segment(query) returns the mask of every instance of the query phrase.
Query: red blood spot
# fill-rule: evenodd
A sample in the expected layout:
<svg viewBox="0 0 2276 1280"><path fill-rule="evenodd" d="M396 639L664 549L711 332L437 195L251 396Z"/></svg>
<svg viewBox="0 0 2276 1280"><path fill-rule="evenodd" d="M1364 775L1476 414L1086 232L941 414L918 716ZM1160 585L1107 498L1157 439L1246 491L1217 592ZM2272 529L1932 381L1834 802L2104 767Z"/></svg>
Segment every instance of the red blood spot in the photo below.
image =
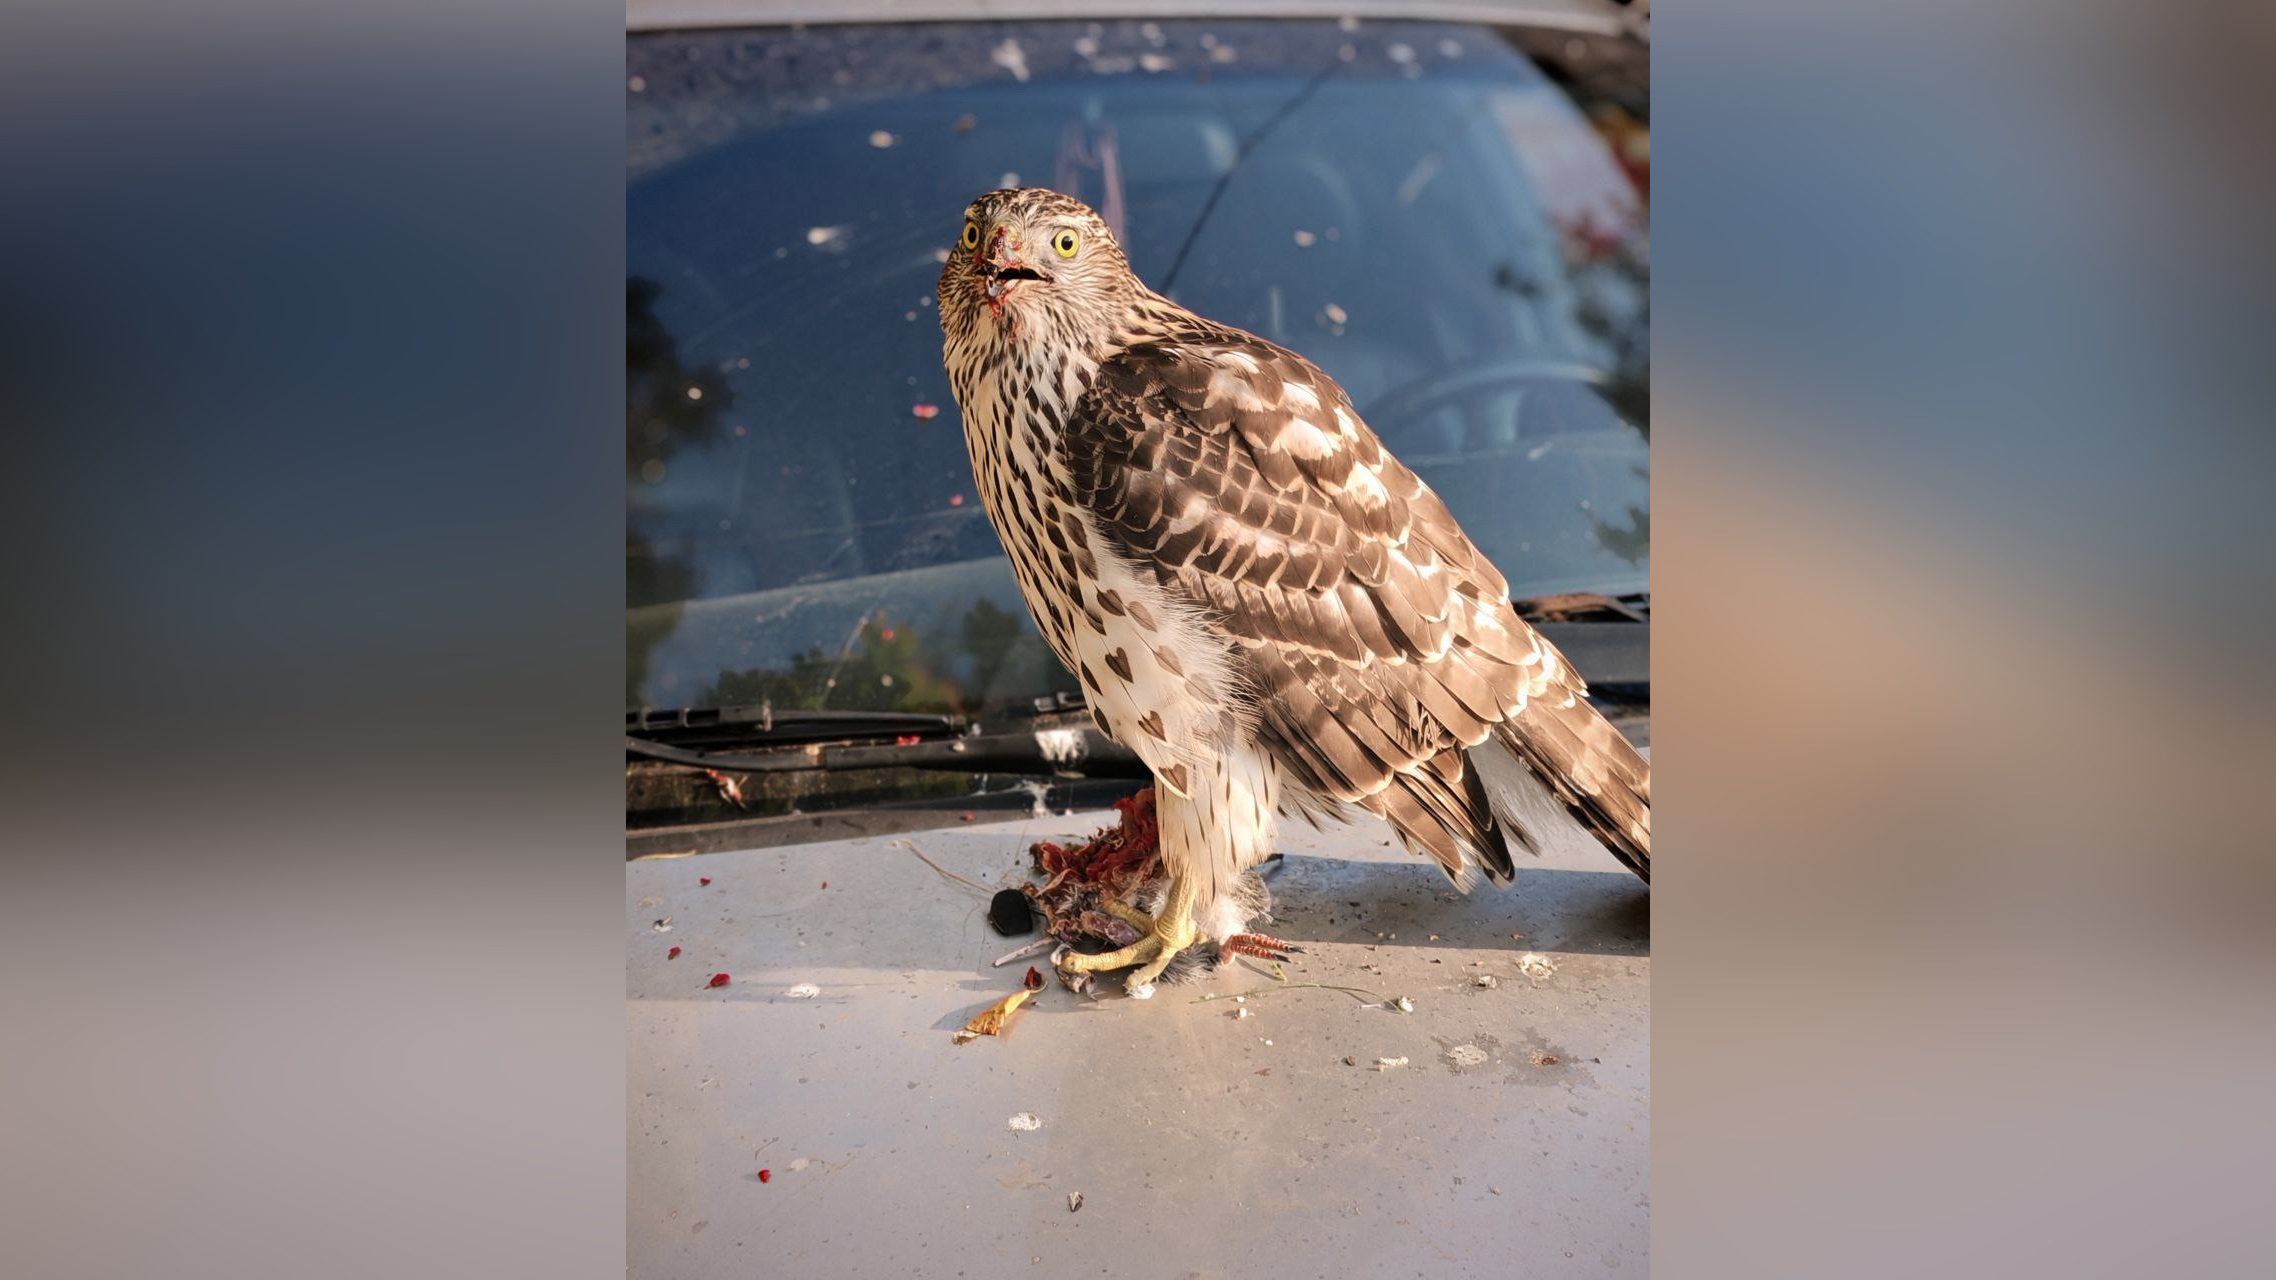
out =
<svg viewBox="0 0 2276 1280"><path fill-rule="evenodd" d="M828 887L828 882L824 880L821 884L821 889L826 890Z"/></svg>
<svg viewBox="0 0 2276 1280"><path fill-rule="evenodd" d="M730 975L726 973L716 973L708 980L707 987L713 988L722 987L729 984L731 980Z"/></svg>
<svg viewBox="0 0 2276 1280"><path fill-rule="evenodd" d="M669 948L667 955L667 959L674 959L678 958L682 951L681 947L676 945Z"/></svg>
<svg viewBox="0 0 2276 1280"><path fill-rule="evenodd" d="M708 886L711 882L711 877L699 877L699 886Z"/></svg>
<svg viewBox="0 0 2276 1280"><path fill-rule="evenodd" d="M939 412L938 406L927 403L918 403L912 406L912 412L919 420L930 420L937 416Z"/></svg>
<svg viewBox="0 0 2276 1280"><path fill-rule="evenodd" d="M965 502L964 495L959 493L952 496L949 501L949 505L953 507L960 507Z"/></svg>
<svg viewBox="0 0 2276 1280"><path fill-rule="evenodd" d="M1031 966L1027 969L1024 981L1025 988L1029 990L1040 990L1044 985L1044 980L1037 968Z"/></svg>
<svg viewBox="0 0 2276 1280"><path fill-rule="evenodd" d="M758 1171L757 1176L762 1183L767 1183L771 1181L771 1169L762 1169Z"/></svg>

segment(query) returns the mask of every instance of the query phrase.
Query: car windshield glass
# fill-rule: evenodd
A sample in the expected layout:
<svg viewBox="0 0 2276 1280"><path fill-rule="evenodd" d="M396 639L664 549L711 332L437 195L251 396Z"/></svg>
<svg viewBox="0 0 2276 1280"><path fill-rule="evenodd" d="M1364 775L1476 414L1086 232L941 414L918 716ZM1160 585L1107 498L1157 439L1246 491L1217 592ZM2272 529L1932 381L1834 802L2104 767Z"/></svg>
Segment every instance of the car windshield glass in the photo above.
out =
<svg viewBox="0 0 2276 1280"><path fill-rule="evenodd" d="M627 708L743 705L984 713L1076 687L1041 642L974 490L959 417L942 365L934 286L968 201L997 186L1046 185L1087 200L1117 229L1141 278L1189 307L1303 353L1340 381L1375 432L1440 494L1521 596L1648 591L1647 255L1643 201L1602 137L1555 86L1488 27L1323 22L877 25L636 35L628 48Z"/></svg>

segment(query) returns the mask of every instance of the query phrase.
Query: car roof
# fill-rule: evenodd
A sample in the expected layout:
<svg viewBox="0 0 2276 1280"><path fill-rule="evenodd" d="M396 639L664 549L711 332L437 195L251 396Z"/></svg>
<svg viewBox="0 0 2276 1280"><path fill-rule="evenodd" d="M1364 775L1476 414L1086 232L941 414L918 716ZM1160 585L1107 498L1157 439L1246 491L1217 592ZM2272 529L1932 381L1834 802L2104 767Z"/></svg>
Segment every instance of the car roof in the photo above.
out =
<svg viewBox="0 0 2276 1280"><path fill-rule="evenodd" d="M1454 21L1552 28L1611 36L1641 23L1612 0L1216 0L1127 0L1117 3L1094 0L626 0L626 23L630 31L777 25L941 21L1079 19L1138 19L1343 18Z"/></svg>

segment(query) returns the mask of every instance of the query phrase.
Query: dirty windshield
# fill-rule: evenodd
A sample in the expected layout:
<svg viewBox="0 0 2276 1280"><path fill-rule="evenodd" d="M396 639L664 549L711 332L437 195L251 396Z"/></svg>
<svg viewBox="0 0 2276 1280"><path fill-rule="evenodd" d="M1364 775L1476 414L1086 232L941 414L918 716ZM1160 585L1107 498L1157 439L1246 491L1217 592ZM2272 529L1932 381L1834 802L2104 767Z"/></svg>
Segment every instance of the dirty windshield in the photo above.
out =
<svg viewBox="0 0 2276 1280"><path fill-rule="evenodd" d="M1337 378L1388 445L1436 488L1521 595L1649 590L1647 251L1643 199L1596 129L1544 76L1487 27L1317 23L924 24L637 35L628 50L627 709L734 705L990 713L1076 686L1041 643L975 493L934 312L934 283L968 201L997 186L1046 185L1087 200L1115 226L1141 278L1186 305L1305 354Z"/></svg>

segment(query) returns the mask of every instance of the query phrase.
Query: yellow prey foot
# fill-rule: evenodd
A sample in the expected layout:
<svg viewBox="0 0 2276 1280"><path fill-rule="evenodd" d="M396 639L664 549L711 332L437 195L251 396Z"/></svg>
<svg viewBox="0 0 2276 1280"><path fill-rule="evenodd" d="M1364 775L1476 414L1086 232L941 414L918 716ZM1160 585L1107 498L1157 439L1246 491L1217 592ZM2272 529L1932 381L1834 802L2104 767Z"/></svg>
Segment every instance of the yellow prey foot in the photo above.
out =
<svg viewBox="0 0 2276 1280"><path fill-rule="evenodd" d="M1199 931L1192 919L1194 892L1181 877L1175 877L1160 915L1152 918L1124 904L1110 901L1101 904L1112 914L1146 932L1136 942L1112 952L1094 955L1069 953L1053 960L1063 977L1108 971L1136 964L1140 966L1125 982L1125 990L1135 998L1148 998L1153 992L1153 984L1174 957L1197 939Z"/></svg>
<svg viewBox="0 0 2276 1280"><path fill-rule="evenodd" d="M1156 922L1155 917L1121 901L1101 897L1100 906L1105 912L1133 926L1143 934L1152 933Z"/></svg>

